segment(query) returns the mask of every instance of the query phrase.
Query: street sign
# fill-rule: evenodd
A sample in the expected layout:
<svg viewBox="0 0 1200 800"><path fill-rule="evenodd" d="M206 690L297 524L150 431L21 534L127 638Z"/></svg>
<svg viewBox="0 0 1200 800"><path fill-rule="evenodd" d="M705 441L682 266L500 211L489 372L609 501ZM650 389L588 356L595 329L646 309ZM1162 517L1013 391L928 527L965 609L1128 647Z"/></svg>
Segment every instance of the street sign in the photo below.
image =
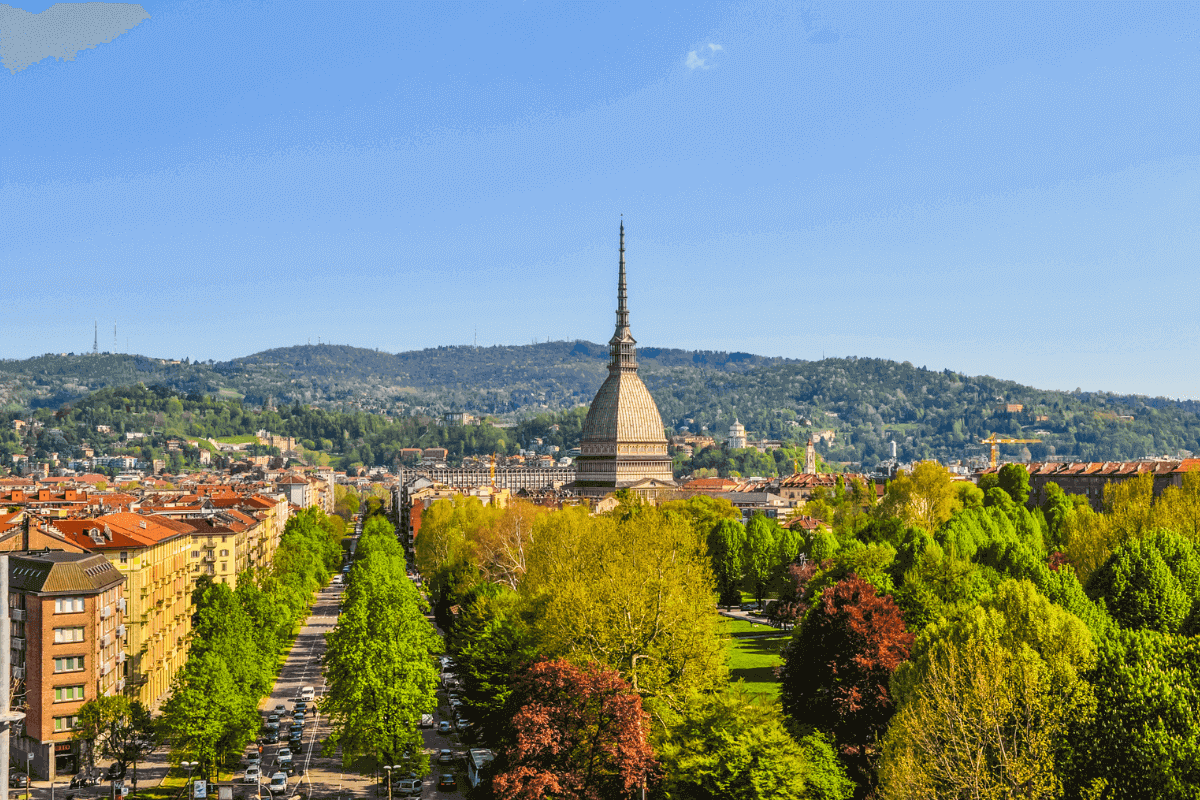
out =
<svg viewBox="0 0 1200 800"><path fill-rule="evenodd" d="M204 800L207 796L207 782L204 780L195 780L193 783L193 797L197 800Z"/></svg>

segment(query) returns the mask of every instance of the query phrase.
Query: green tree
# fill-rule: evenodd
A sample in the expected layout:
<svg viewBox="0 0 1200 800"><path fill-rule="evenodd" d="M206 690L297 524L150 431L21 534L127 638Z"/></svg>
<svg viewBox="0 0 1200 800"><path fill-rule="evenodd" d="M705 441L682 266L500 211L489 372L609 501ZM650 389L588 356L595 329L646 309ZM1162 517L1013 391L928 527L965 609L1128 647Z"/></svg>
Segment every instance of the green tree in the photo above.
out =
<svg viewBox="0 0 1200 800"><path fill-rule="evenodd" d="M740 522L730 519L723 519L712 529L708 536L708 551L714 578L721 602L727 606L731 606L740 603L740 595L738 588L745 573L745 558L747 546L747 530Z"/></svg>
<svg viewBox="0 0 1200 800"><path fill-rule="evenodd" d="M321 708L329 715L332 731L324 746L328 753L340 747L344 764L378 768L385 764L403 764L421 774L429 767L418 722L421 716L436 709L436 675L432 655L440 650L440 643L424 614L425 604L405 574L405 558L390 524L376 516L365 526L337 625L327 636L328 648L325 657L327 692Z"/></svg>
<svg viewBox="0 0 1200 800"><path fill-rule="evenodd" d="M1070 763L1066 773L1069 796L1075 797L1176 799L1195 797L1200 771L1200 719L1195 710L1200 707L1200 639L1172 636L1144 630L1123 632L1102 643L1095 668L1086 674L1096 694L1096 713L1075 725L1071 733Z"/></svg>
<svg viewBox="0 0 1200 800"><path fill-rule="evenodd" d="M124 696L106 696L87 701L78 712L79 722L72 738L90 743L88 753L93 768L95 755L118 764L122 773L132 764L133 768L131 779L134 793L137 786L137 764L160 746L159 733L148 710L140 702Z"/></svg>
<svg viewBox="0 0 1200 800"><path fill-rule="evenodd" d="M599 662L617 670L646 701L646 708L660 725L666 708L677 707L681 697L706 690L726 680L725 646L720 635L711 568L705 549L687 521L649 506L640 513L623 520L610 515L590 516L585 508L574 508L539 516L526 576L519 588L543 652L549 657Z"/></svg>
<svg viewBox="0 0 1200 800"><path fill-rule="evenodd" d="M658 749L665 776L661 792L672 800L785 800L807 798L842 800L851 796L854 788L842 769L833 750L820 734L811 733L798 743L787 731L774 707L736 687L704 698L697 698L685 708L681 719Z"/></svg>
<svg viewBox="0 0 1200 800"><path fill-rule="evenodd" d="M209 651L190 657L175 678L170 697L163 708L162 723L171 741L173 759L198 762L197 775L202 778L213 777L222 765L240 753L259 728L261 721L257 708L257 698L250 698L234 680L226 663L215 652Z"/></svg>
<svg viewBox="0 0 1200 800"><path fill-rule="evenodd" d="M454 627L450 642L450 651L455 660L455 670L461 683L460 691L470 719L474 721L485 743L492 746L499 744L496 738L505 728L508 720L513 678L538 657L539 651L535 637L522 613L520 598L515 592L497 584L479 583L462 600L458 622Z"/></svg>
<svg viewBox="0 0 1200 800"><path fill-rule="evenodd" d="M1089 686L1080 676L1095 663L1095 649L1090 632L1081 621L1040 594L1030 582L1008 580L974 607L928 626L914 644L910 660L898 668L890 681L899 709L884 742L881 772L885 797L943 796L954 797L1057 797L1061 792L1059 757L1067 743L1069 729L1089 718L1094 706Z"/></svg>
<svg viewBox="0 0 1200 800"><path fill-rule="evenodd" d="M998 473L998 488L1004 490L1017 505L1024 505L1028 499L1030 491L1029 473L1023 464L1009 463L1001 467Z"/></svg>
<svg viewBox="0 0 1200 800"><path fill-rule="evenodd" d="M900 471L890 483L878 509L885 515L898 517L910 525L914 525L933 532L961 506L951 474L941 465L933 461L923 461L913 467L911 472Z"/></svg>
<svg viewBox="0 0 1200 800"><path fill-rule="evenodd" d="M1102 600L1116 622L1124 628L1153 630L1164 633L1180 633L1192 610L1200 585L1200 561L1190 543L1168 532L1159 532L1154 536L1143 539L1133 539L1120 546L1090 578L1086 589L1093 599ZM1179 571L1186 583L1175 574Z"/></svg>

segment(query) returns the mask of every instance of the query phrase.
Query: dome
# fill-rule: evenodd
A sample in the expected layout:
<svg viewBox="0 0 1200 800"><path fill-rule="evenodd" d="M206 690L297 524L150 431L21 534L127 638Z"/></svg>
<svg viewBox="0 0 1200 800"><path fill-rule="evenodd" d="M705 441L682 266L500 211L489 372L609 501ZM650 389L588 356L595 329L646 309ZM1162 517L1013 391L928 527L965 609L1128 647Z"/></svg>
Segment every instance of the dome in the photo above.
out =
<svg viewBox="0 0 1200 800"><path fill-rule="evenodd" d="M666 443L666 439L660 414L653 399L636 372L611 372L597 393L592 403L583 426L582 437L583 441L636 442Z"/></svg>

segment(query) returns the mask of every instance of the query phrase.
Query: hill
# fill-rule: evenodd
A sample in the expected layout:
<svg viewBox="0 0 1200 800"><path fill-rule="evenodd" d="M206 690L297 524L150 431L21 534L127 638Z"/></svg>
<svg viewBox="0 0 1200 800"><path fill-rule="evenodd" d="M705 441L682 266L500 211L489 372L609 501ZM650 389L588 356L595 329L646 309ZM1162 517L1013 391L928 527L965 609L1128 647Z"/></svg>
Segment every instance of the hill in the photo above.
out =
<svg viewBox="0 0 1200 800"><path fill-rule="evenodd" d="M729 353L647 348L638 352L642 375L669 427L711 432L720 439L735 416L757 437L801 441L812 431L834 430L833 444L820 446L826 459L872 465L887 455L890 441L897 442L900 459L961 457L984 452L977 440L993 432L1043 440L1029 447L1033 458L1056 456L1084 460L1116 460L1200 450L1200 403L1102 393L1070 393L1042 390L991 377L932 371L910 364L870 358L827 359L811 362ZM447 409L515 418L565 411L588 403L606 375L607 350L603 345L580 341L480 348L459 345L393 354L368 349L334 345L282 347L225 362L181 362L130 355L48 355L25 360L0 361L0 401L10 415L28 408L59 408L104 387L159 385L198 399L203 396L241 400L248 406L269 408L295 403L348 412L438 416Z"/></svg>

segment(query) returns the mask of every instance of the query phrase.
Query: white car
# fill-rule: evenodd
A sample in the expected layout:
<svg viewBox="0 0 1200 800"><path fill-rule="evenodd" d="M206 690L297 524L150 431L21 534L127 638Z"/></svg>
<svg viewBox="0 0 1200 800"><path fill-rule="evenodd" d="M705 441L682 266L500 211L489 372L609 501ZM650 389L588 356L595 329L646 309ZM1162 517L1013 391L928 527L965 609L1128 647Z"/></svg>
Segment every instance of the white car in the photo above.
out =
<svg viewBox="0 0 1200 800"><path fill-rule="evenodd" d="M247 767L243 779L244 783L258 784L261 780L262 774L260 769L256 764L252 764Z"/></svg>
<svg viewBox="0 0 1200 800"><path fill-rule="evenodd" d="M313 702L315 698L315 687L311 686L302 686L298 698L306 702Z"/></svg>
<svg viewBox="0 0 1200 800"><path fill-rule="evenodd" d="M288 776L283 772L276 772L271 777L268 787L268 791L272 794L286 793L288 786Z"/></svg>

